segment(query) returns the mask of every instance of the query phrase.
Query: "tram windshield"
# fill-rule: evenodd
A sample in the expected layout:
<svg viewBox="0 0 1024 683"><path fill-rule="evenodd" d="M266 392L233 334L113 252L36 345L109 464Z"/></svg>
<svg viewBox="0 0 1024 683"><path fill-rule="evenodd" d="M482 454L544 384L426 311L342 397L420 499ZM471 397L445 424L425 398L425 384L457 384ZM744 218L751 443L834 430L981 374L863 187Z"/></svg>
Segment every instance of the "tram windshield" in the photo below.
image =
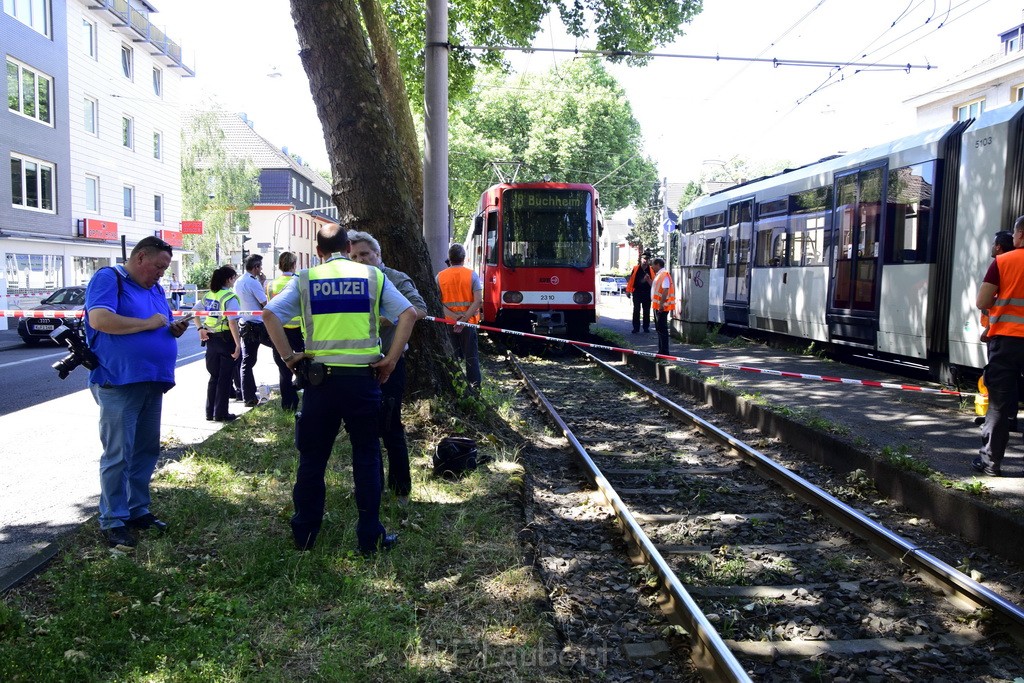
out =
<svg viewBox="0 0 1024 683"><path fill-rule="evenodd" d="M504 191L502 211L503 239L503 261L509 267L566 267L585 268L592 265L594 232L593 206L590 193L584 190L512 189Z"/></svg>

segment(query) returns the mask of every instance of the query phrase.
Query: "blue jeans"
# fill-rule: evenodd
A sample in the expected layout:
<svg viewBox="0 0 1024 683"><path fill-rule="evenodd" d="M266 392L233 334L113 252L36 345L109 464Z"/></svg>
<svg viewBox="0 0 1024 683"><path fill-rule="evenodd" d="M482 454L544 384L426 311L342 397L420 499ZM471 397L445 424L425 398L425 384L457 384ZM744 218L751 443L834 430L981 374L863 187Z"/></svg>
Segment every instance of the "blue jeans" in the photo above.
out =
<svg viewBox="0 0 1024 683"><path fill-rule="evenodd" d="M295 437L299 463L293 492L294 514L291 521L294 540L300 547L313 547L320 529L324 513L326 493L325 472L336 437L343 421L351 444L355 501L358 510L357 537L360 550L373 551L386 531L379 518L381 495L381 455L379 437L379 418L381 402L381 390L376 378L368 373L364 376L327 376L321 385L305 387L303 394L301 412L297 415Z"/></svg>
<svg viewBox="0 0 1024 683"><path fill-rule="evenodd" d="M141 382L118 386L104 387L91 383L90 389L100 409L99 426L103 453L100 460L100 482L99 521L102 530L124 525L126 521L149 513L150 495L149 486L159 455L162 400L167 383Z"/></svg>

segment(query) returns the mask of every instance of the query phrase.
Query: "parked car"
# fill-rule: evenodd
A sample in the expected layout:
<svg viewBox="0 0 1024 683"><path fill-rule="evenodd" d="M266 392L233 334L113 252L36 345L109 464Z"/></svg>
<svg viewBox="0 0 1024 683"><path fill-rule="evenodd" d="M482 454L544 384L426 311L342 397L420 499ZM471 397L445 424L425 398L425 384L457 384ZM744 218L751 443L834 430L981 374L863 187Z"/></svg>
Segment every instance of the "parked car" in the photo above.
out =
<svg viewBox="0 0 1024 683"><path fill-rule="evenodd" d="M599 286L600 293L605 294L619 294L619 287L615 277L611 276L601 276Z"/></svg>
<svg viewBox="0 0 1024 683"><path fill-rule="evenodd" d="M18 333L26 344L34 345L45 339L62 324L75 329L82 324L82 320L78 318L21 318L18 325ZM60 288L41 301L39 305L29 310L75 311L84 309L85 295L85 288L80 286Z"/></svg>
<svg viewBox="0 0 1024 683"><path fill-rule="evenodd" d="M617 276L615 279L618 285L619 293L625 293L628 281L626 277Z"/></svg>

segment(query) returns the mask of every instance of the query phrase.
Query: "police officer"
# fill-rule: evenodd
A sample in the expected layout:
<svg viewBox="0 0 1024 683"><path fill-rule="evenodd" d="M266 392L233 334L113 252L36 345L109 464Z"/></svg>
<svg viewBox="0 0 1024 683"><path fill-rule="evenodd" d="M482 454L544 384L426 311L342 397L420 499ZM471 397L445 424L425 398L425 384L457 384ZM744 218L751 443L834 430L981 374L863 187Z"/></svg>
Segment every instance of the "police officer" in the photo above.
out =
<svg viewBox="0 0 1024 683"><path fill-rule="evenodd" d="M293 412L298 409L298 392L292 383L293 375L292 371L283 361L276 348L273 351L273 358L279 370L279 386L281 395L282 409ZM268 300L272 300L275 296L283 291L288 283L296 276L294 270L297 260L295 254L289 252L285 252L280 255L278 262L279 275L267 285ZM284 331L287 337L290 349L294 351L304 351L305 347L302 335L300 319L296 317L284 324Z"/></svg>
<svg viewBox="0 0 1024 683"><path fill-rule="evenodd" d="M300 457L293 497L295 511L290 523L297 549L306 550L313 548L323 520L326 490L324 476L330 452L343 420L351 444L355 499L358 510L357 535L359 551L366 555L391 548L397 541L397 534L388 534L378 518L381 496L379 421L381 398L380 384L385 384L402 354L416 319L415 309L376 268L348 260L349 243L346 230L335 223L322 227L317 235L317 252L323 263L300 273L265 307L264 323L276 350L291 369L308 359L302 408L296 419L296 443ZM305 353L292 350L282 324L299 315L306 347ZM381 356L379 327L381 316L396 324L395 338L387 355Z"/></svg>
<svg viewBox="0 0 1024 683"><path fill-rule="evenodd" d="M212 273L208 291L196 309L211 312L208 316L196 318L200 338L206 348L206 367L210 376L205 407L207 421L229 422L235 420L237 416L228 412L228 408L235 363L240 356L241 346L237 317L223 315L224 312L236 312L240 310L238 299L231 287L237 274L232 266L222 266Z"/></svg>

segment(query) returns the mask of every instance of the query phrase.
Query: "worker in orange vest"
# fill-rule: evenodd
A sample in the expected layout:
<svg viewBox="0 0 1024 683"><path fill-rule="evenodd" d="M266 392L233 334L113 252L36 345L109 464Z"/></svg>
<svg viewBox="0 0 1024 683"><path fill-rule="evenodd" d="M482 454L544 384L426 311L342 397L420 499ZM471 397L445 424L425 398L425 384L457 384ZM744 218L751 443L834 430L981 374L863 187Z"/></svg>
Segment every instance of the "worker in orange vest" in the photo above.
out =
<svg viewBox="0 0 1024 683"><path fill-rule="evenodd" d="M1018 403L1017 379L1024 369L1024 295L1024 243L1024 215L1015 220L1013 232L1014 250L997 256L985 276L975 302L979 309L989 311L989 361L985 371L985 381L989 389L989 406L982 429L982 446L979 456L972 461L972 468L977 472L992 476L1001 476L1001 465L1009 439L1009 418L1016 410Z"/></svg>
<svg viewBox="0 0 1024 683"><path fill-rule="evenodd" d="M675 290L671 276L665 268L665 261L661 258L656 258L651 262L655 275L652 287L652 306L655 316L655 325L658 336L658 354L669 355L669 336L668 323L669 313L675 310Z"/></svg>
<svg viewBox="0 0 1024 683"><path fill-rule="evenodd" d="M482 306L483 290L483 282L476 272L463 266L466 255L464 247L459 244L452 244L449 250L448 257L449 267L439 272L436 277L446 318L456 321L456 325L451 328L452 341L461 358L465 361L467 380L470 385L476 388L480 388L481 380L477 333L477 329L463 326L457 323L467 322L475 324L480 322L478 313Z"/></svg>
<svg viewBox="0 0 1024 683"><path fill-rule="evenodd" d="M639 333L641 325L641 311L643 320L643 329L646 334L650 331L651 285L655 276L649 264L649 254L645 252L642 256L640 263L634 267L627 281L626 288L627 297L631 298L633 306L632 333Z"/></svg>

